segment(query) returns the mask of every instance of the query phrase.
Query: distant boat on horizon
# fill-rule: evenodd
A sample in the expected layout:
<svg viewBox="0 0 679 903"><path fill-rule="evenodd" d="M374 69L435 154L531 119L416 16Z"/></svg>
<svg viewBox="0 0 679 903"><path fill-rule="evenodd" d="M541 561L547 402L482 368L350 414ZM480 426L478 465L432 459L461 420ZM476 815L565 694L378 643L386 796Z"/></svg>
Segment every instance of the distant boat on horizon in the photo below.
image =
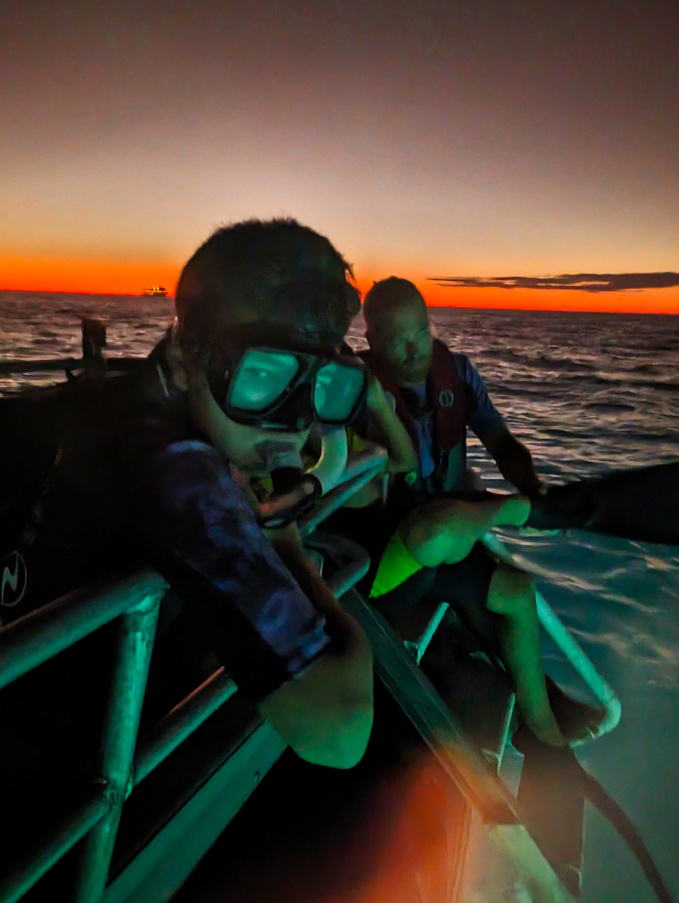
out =
<svg viewBox="0 0 679 903"><path fill-rule="evenodd" d="M143 296L159 296L166 297L168 292L166 288L162 286L153 286L150 288L146 288L142 291Z"/></svg>

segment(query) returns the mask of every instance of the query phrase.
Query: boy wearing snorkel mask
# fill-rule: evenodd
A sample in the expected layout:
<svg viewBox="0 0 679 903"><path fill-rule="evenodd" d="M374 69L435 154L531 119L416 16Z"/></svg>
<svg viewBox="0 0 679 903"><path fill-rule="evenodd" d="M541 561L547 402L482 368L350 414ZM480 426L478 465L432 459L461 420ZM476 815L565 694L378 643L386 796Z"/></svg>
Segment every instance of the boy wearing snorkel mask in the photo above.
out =
<svg viewBox="0 0 679 903"><path fill-rule="evenodd" d="M272 477L274 498L250 499L260 526L274 528L292 522L320 491L317 479L305 477L300 454L314 422L338 427L351 419L363 402L367 389L367 373L359 361L336 354L350 321L359 309L358 295L348 279L350 268L325 238L290 220L267 223L245 223L217 233L194 254L180 276L175 302L177 317L167 354L173 384L186 392L191 421L230 464L235 479ZM341 609L307 561L292 532L274 537L275 546L316 609L308 615L324 618L329 648L307 673L275 690L259 707L300 755L313 761L347 767L359 759L368 738L372 714L372 681L370 648L358 625Z"/></svg>
<svg viewBox="0 0 679 903"><path fill-rule="evenodd" d="M27 562L27 592L2 615L7 622L72 589L137 565L152 565L161 572L184 605L203 625L202 631L243 694L253 702L299 755L312 763L349 768L363 756L372 724L372 661L364 632L339 606L310 566L292 533L277 538L285 566L260 529L288 523L318 490L303 473L299 454L313 423L344 424L361 405L368 383L363 365L336 354L359 302L348 265L325 237L289 219L267 222L251 221L220 229L198 249L182 271L176 293L175 326L139 372L116 378L74 380L49 399L37 399L28 418L45 449L33 458L51 463L39 480L41 513L28 544L18 530L14 549ZM275 496L258 500L247 497L233 480L273 474ZM93 658L69 667L76 684Z"/></svg>

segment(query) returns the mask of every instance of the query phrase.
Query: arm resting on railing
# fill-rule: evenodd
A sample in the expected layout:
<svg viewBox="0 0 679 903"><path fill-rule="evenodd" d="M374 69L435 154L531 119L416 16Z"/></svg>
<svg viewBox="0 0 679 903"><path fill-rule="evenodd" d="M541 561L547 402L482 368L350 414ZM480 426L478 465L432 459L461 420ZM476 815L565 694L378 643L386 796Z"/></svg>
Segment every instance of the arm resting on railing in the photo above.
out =
<svg viewBox="0 0 679 903"><path fill-rule="evenodd" d="M372 654L366 636L355 620L342 609L306 557L299 541L291 532L272 537L276 550L307 596L326 620L326 629L331 639L331 645L303 674L279 688L260 705L260 709L299 756L312 763L341 768L350 768L358 762L366 748L372 724L373 700Z"/></svg>

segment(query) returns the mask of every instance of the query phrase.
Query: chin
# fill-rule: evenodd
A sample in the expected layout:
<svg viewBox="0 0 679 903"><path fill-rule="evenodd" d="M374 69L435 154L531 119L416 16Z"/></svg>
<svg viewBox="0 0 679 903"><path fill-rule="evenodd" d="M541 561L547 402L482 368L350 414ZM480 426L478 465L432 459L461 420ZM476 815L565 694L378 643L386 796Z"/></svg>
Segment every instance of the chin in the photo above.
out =
<svg viewBox="0 0 679 903"><path fill-rule="evenodd" d="M428 364L427 366L416 370L403 371L399 374L398 379L399 384L403 386L414 386L426 381L430 368Z"/></svg>

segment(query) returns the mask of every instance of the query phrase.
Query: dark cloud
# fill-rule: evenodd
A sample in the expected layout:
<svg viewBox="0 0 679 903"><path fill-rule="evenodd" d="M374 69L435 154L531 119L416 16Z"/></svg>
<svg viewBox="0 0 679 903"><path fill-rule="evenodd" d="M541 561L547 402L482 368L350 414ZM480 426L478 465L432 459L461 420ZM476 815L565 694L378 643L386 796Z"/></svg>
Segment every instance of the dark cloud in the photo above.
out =
<svg viewBox="0 0 679 903"><path fill-rule="evenodd" d="M442 287L476 287L481 288L575 290L590 292L610 292L674 287L679 285L679 273L672 272L653 273L595 274L587 273L540 277L501 276L495 277L460 277L454 276L428 277Z"/></svg>

